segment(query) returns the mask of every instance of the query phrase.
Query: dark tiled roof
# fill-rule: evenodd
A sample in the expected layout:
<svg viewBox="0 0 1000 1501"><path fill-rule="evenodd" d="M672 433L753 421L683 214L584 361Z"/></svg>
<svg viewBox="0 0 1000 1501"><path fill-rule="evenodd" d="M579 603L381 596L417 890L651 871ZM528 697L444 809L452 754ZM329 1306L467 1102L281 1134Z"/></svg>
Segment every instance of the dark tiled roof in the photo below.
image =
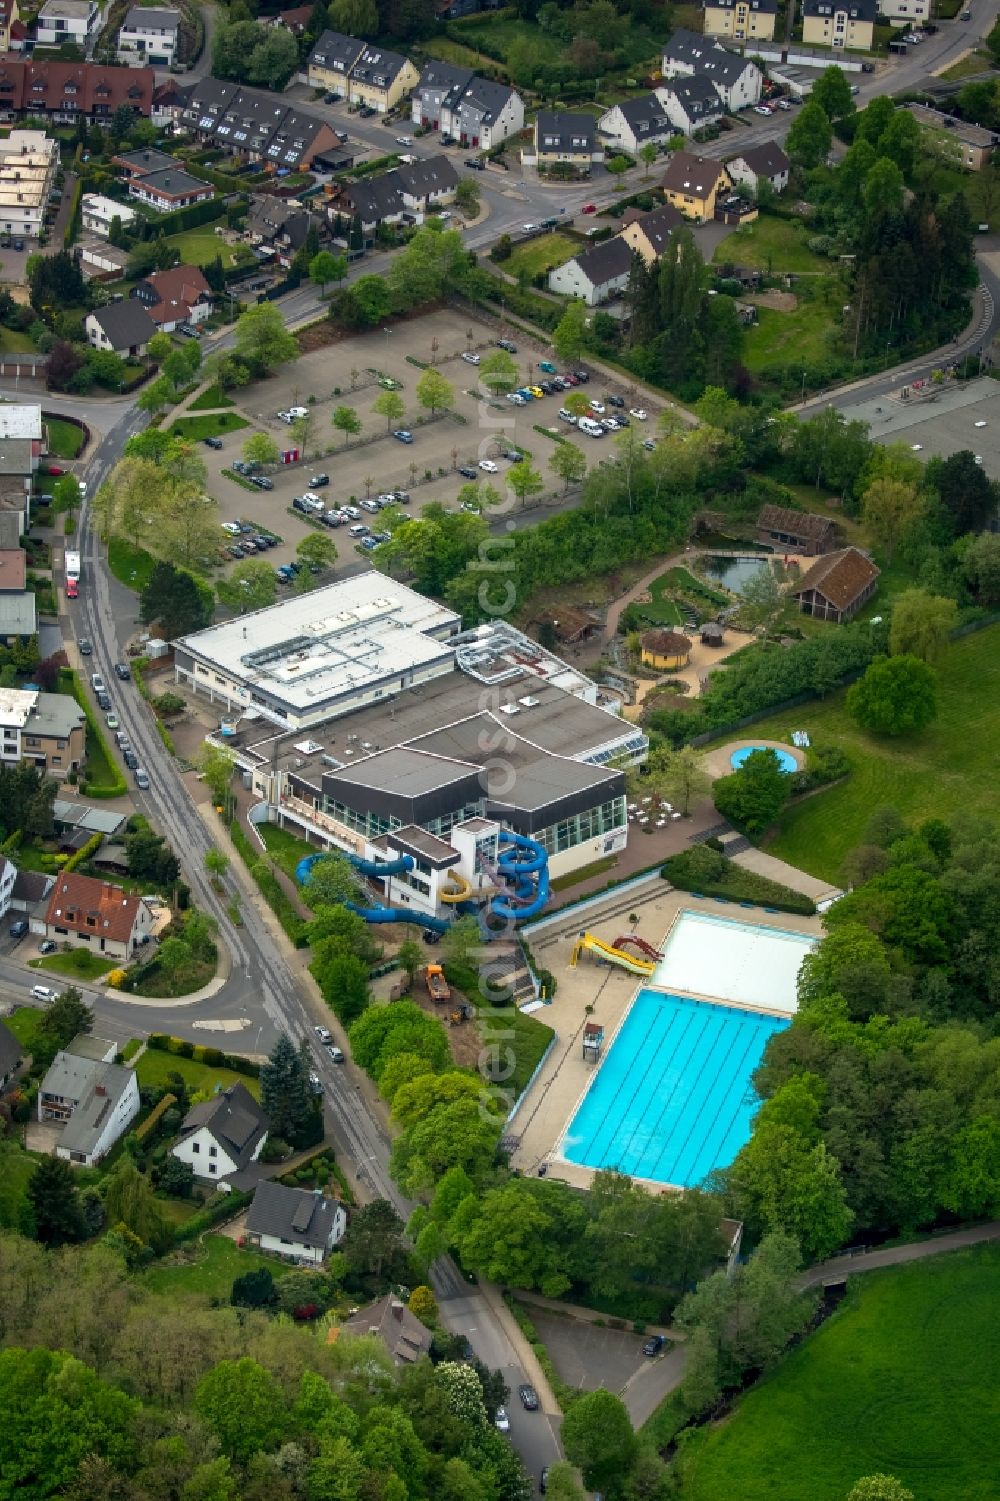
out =
<svg viewBox="0 0 1000 1501"><path fill-rule="evenodd" d="M364 48L364 43L359 40L331 30L325 30L317 41L309 58L309 65L342 72L346 75L360 56Z"/></svg>
<svg viewBox="0 0 1000 1501"><path fill-rule="evenodd" d="M338 1202L313 1192L266 1181L259 1184L247 1216L246 1229L253 1234L265 1235L322 1250L328 1245L336 1222Z"/></svg>
<svg viewBox="0 0 1000 1501"><path fill-rule="evenodd" d="M814 589L841 611L848 609L879 575L880 571L868 557L855 547L849 547L826 555L816 560L801 579L797 589L793 591L795 598Z"/></svg>
<svg viewBox="0 0 1000 1501"><path fill-rule="evenodd" d="M726 171L722 163L713 159L704 158L683 150L672 153L661 182L665 191L686 192L702 198L710 194Z"/></svg>
<svg viewBox="0 0 1000 1501"><path fill-rule="evenodd" d="M804 16L832 19L839 10L847 13L849 19L867 22L874 22L877 14L877 0L845 0L818 0L803 0L802 12Z"/></svg>
<svg viewBox="0 0 1000 1501"><path fill-rule="evenodd" d="M759 145L741 152L730 160L741 160L749 170L759 177L772 178L788 172L790 168L790 160L776 141L765 141Z"/></svg>
<svg viewBox="0 0 1000 1501"><path fill-rule="evenodd" d="M654 92L641 97L621 102L618 107L622 115L636 136L668 132L673 129L665 112L663 105Z"/></svg>
<svg viewBox="0 0 1000 1501"><path fill-rule="evenodd" d="M174 198L199 193L213 194L212 186L193 176L178 166L161 170L154 170L138 179L142 190L165 197Z"/></svg>
<svg viewBox="0 0 1000 1501"><path fill-rule="evenodd" d="M259 1142L269 1129L269 1121L260 1105L241 1083L235 1083L209 1100L191 1106L181 1126L181 1136L185 1137L199 1129L207 1129L225 1149L240 1169L247 1167Z"/></svg>
<svg viewBox="0 0 1000 1501"><path fill-rule="evenodd" d="M509 85L475 75L463 93L459 102L463 107L470 106L479 112L484 123L490 124L498 118L515 92Z"/></svg>
<svg viewBox="0 0 1000 1501"><path fill-rule="evenodd" d="M697 74L689 77L679 77L672 80L665 86L679 101L689 119L693 121L721 114L723 107L718 91L708 78Z"/></svg>
<svg viewBox="0 0 1000 1501"><path fill-rule="evenodd" d="M814 540L823 539L834 530L834 522L829 518L817 513L809 513L773 505L764 505L761 510L757 520L757 526L762 529L781 532Z"/></svg>
<svg viewBox="0 0 1000 1501"><path fill-rule="evenodd" d="M401 71L407 66L408 59L401 54L376 46L366 46L351 71L351 82L382 88L388 88Z"/></svg>
<svg viewBox="0 0 1000 1501"><path fill-rule="evenodd" d="M102 329L115 351L146 343L157 330L149 316L138 301L127 299L119 303L115 303L96 309L90 314Z"/></svg>
<svg viewBox="0 0 1000 1501"><path fill-rule="evenodd" d="M595 143L596 123L594 116L588 114L544 110L537 113L536 122L538 149L542 151L592 152Z"/></svg>
<svg viewBox="0 0 1000 1501"><path fill-rule="evenodd" d="M14 885L12 895L16 900L31 903L38 903L46 898L55 880L54 876L41 872L19 869Z"/></svg>
<svg viewBox="0 0 1000 1501"><path fill-rule="evenodd" d="M777 14L777 0L711 0L712 7L729 11L735 9L737 5L748 4L751 12L767 14Z"/></svg>
<svg viewBox="0 0 1000 1501"><path fill-rule="evenodd" d="M666 204L661 208L644 213L638 210L627 210L622 223L626 226L632 223L637 223L640 229L654 251L659 255L665 250L670 234L685 223L683 215L672 204Z"/></svg>
<svg viewBox="0 0 1000 1501"><path fill-rule="evenodd" d="M629 273L634 253L628 243L616 236L587 248L574 258L578 267L596 288Z"/></svg>
<svg viewBox="0 0 1000 1501"><path fill-rule="evenodd" d="M431 59L423 69L415 92L418 96L425 90L441 91L445 93L455 92L457 97L462 94L474 77L472 70L435 59Z"/></svg>

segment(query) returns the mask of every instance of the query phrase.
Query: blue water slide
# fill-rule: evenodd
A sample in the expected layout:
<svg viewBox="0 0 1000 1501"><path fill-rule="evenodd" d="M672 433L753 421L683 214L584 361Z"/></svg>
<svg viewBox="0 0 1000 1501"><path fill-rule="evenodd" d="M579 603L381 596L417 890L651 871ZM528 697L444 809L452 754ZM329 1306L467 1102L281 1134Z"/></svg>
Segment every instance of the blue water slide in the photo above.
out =
<svg viewBox="0 0 1000 1501"><path fill-rule="evenodd" d="M393 922L408 923L438 933L444 933L451 926L449 921L409 909L381 906L364 907L348 901L347 908L361 917L367 922L372 924Z"/></svg>
<svg viewBox="0 0 1000 1501"><path fill-rule="evenodd" d="M519 921L537 915L549 901L550 891L547 854L543 846L536 841L514 833L501 832L500 841L511 847L500 852L497 863L499 874L514 883L513 897L519 905L512 905L510 893L495 896L490 904L492 914L505 920Z"/></svg>
<svg viewBox="0 0 1000 1501"><path fill-rule="evenodd" d="M370 923L402 922L415 924L438 933L444 933L450 925L449 921L406 909L379 905L365 906L348 901L347 908ZM414 862L411 856L405 855L394 861L381 862L367 861L349 853L347 857L358 872L366 876L390 876L414 869ZM296 866L296 879L300 886L307 886L314 862L324 857L321 852L302 859Z"/></svg>
<svg viewBox="0 0 1000 1501"><path fill-rule="evenodd" d="M355 870L367 877L379 877L396 875L414 869L414 859L405 854L393 861L380 862L364 860L348 852L343 852ZM326 851L303 858L296 866L296 879L299 885L307 885L312 868L316 861L331 853L343 853L338 851Z"/></svg>

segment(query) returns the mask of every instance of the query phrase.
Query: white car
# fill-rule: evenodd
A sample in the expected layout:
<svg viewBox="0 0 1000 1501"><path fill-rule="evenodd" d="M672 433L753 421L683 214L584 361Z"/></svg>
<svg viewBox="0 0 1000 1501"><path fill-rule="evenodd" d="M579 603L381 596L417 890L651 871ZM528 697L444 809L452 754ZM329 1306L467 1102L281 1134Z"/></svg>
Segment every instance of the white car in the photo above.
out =
<svg viewBox="0 0 1000 1501"><path fill-rule="evenodd" d="M332 1042L332 1033L324 1026L315 1026L314 1031L324 1045Z"/></svg>
<svg viewBox="0 0 1000 1501"><path fill-rule="evenodd" d="M759 115L767 117L771 116L771 109L765 105L754 106L754 111Z"/></svg>
<svg viewBox="0 0 1000 1501"><path fill-rule="evenodd" d="M526 399L517 392L508 393L508 394L506 399L513 404L522 406L526 405Z"/></svg>
<svg viewBox="0 0 1000 1501"><path fill-rule="evenodd" d="M478 465L479 469L490 474L494 474L498 472L498 466L493 460L481 460Z"/></svg>
<svg viewBox="0 0 1000 1501"><path fill-rule="evenodd" d="M604 416L606 409L604 404L598 400L591 400L589 404L591 411L600 416Z"/></svg>
<svg viewBox="0 0 1000 1501"><path fill-rule="evenodd" d="M230 521L226 523L222 523L222 529L230 535L233 536L238 536L242 533L240 527Z"/></svg>
<svg viewBox="0 0 1000 1501"><path fill-rule="evenodd" d="M404 147L410 147L413 143L412 138L405 136L395 137L396 143Z"/></svg>
<svg viewBox="0 0 1000 1501"><path fill-rule="evenodd" d="M303 493L302 499L314 504L323 505L322 498L312 491L307 491Z"/></svg>
<svg viewBox="0 0 1000 1501"><path fill-rule="evenodd" d="M505 1409L503 1406L497 1408L495 1418L495 1426L498 1431L502 1433L506 1433L510 1431L510 1421Z"/></svg>
<svg viewBox="0 0 1000 1501"><path fill-rule="evenodd" d="M558 417L565 422L576 427L578 418L566 408L561 408L558 413Z"/></svg>
<svg viewBox="0 0 1000 1501"><path fill-rule="evenodd" d="M531 233L538 229L538 225L534 223L527 223L522 225L522 231L525 233Z"/></svg>
<svg viewBox="0 0 1000 1501"><path fill-rule="evenodd" d="M308 409L301 406L296 406L280 412L278 414L279 419L289 424L300 418L305 418L308 414Z"/></svg>
<svg viewBox="0 0 1000 1501"><path fill-rule="evenodd" d="M463 361L473 365L480 365L480 356L477 354L469 352L464 352L461 357Z"/></svg>
<svg viewBox="0 0 1000 1501"><path fill-rule="evenodd" d="M396 499L395 495L387 493L381 493L376 498L377 502L380 507L386 507L396 504Z"/></svg>
<svg viewBox="0 0 1000 1501"><path fill-rule="evenodd" d="M629 415L633 418L644 423L648 418L648 413L643 409L633 408L629 410Z"/></svg>

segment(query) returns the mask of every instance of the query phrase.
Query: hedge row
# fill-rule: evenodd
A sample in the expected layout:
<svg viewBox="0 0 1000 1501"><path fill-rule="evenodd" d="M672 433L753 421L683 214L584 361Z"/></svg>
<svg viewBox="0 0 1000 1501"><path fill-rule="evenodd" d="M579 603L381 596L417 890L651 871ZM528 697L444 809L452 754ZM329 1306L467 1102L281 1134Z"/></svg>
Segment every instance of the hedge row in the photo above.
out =
<svg viewBox="0 0 1000 1501"><path fill-rule="evenodd" d="M180 1243L195 1239L225 1219L231 1218L252 1201L253 1191L239 1192L234 1191L220 1196L217 1202L196 1214L177 1228L175 1235L175 1242Z"/></svg>
<svg viewBox="0 0 1000 1501"><path fill-rule="evenodd" d="M64 230L63 239L64 248L68 248L72 244L78 230L80 221L80 209L83 186L82 178L77 177L74 183L72 193L70 213Z"/></svg>
<svg viewBox="0 0 1000 1501"><path fill-rule="evenodd" d="M161 1051L215 1068L227 1068L251 1077L259 1077L260 1064L241 1055L234 1055L212 1046L194 1044L185 1039L175 1037L165 1034L151 1034L147 1041L147 1047L152 1050Z"/></svg>
<svg viewBox="0 0 1000 1501"><path fill-rule="evenodd" d="M177 1103L177 1098L174 1094L167 1092L159 1101L146 1119L136 1129L134 1133L136 1141L141 1142L152 1132L167 1111Z"/></svg>
<svg viewBox="0 0 1000 1501"><path fill-rule="evenodd" d="M256 885L271 908L289 939L298 947L306 947L305 930L306 926L272 870L254 850L238 822L235 818L229 825L229 834Z"/></svg>
<svg viewBox="0 0 1000 1501"><path fill-rule="evenodd" d="M192 204L187 207L157 217L155 221L151 220L142 220L142 238L146 240L156 238L161 234L166 236L196 228L224 217L227 210L226 204L220 199L213 199ZM201 175L193 171L191 175Z"/></svg>
<svg viewBox="0 0 1000 1501"><path fill-rule="evenodd" d="M676 888L724 901L746 902L795 914L811 916L816 912L815 903L806 896L739 865L719 853L714 861L709 858L714 852L702 845L669 857L662 867L661 876Z"/></svg>
<svg viewBox="0 0 1000 1501"><path fill-rule="evenodd" d="M91 796L101 799L124 795L127 791L127 785L112 755L100 724L90 705L78 676L72 669L64 668L60 671L60 683L69 685L72 695L85 715L89 732L93 735L99 744L107 764L112 768L115 779L111 784L105 785L95 784L88 781L80 790Z"/></svg>
<svg viewBox="0 0 1000 1501"><path fill-rule="evenodd" d="M103 838L102 833L97 833L83 846L69 857L62 868L64 874L73 871L82 863L92 857L100 848Z"/></svg>

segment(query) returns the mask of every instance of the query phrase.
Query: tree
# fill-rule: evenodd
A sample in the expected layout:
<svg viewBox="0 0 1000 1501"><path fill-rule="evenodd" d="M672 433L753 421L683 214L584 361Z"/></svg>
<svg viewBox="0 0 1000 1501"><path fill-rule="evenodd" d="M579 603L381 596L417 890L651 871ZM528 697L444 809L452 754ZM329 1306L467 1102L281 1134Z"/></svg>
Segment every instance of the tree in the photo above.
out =
<svg viewBox="0 0 1000 1501"><path fill-rule="evenodd" d="M846 75L842 68L836 65L828 66L815 82L809 96L811 102L815 102L824 112L829 121L840 119L854 111L855 105Z"/></svg>
<svg viewBox="0 0 1000 1501"><path fill-rule="evenodd" d="M474 217L478 214L480 206L480 186L472 177L466 176L461 178L456 188L454 201L461 211L469 218Z"/></svg>
<svg viewBox="0 0 1000 1501"><path fill-rule="evenodd" d="M589 346L590 340L588 311L586 305L578 299L573 299L567 306L553 333L553 348L558 359L565 364L573 365L579 362Z"/></svg>
<svg viewBox="0 0 1000 1501"><path fill-rule="evenodd" d="M905 1487L893 1476L882 1473L875 1473L858 1480L846 1497L846 1501L915 1501L914 1493Z"/></svg>
<svg viewBox="0 0 1000 1501"><path fill-rule="evenodd" d="M36 1237L43 1245L54 1247L81 1240L85 1233L81 1204L72 1166L62 1158L50 1156L40 1160L29 1178L26 1190Z"/></svg>
<svg viewBox="0 0 1000 1501"><path fill-rule="evenodd" d="M158 1255L168 1248L173 1238L173 1232L154 1194L148 1178L140 1171L130 1156L123 1155L106 1181L104 1188L105 1210L108 1224L115 1227L123 1225L146 1246Z"/></svg>
<svg viewBox="0 0 1000 1501"><path fill-rule="evenodd" d="M401 421L405 413L405 404L402 397L394 390L382 390L373 403L372 410L379 415L386 417L386 428L387 432L392 428L393 424Z"/></svg>
<svg viewBox="0 0 1000 1501"><path fill-rule="evenodd" d="M175 392L173 384L166 376L162 376L147 386L140 394L136 404L139 409L155 417L175 400ZM50 355L50 373L51 371L51 353Z"/></svg>
<svg viewBox="0 0 1000 1501"><path fill-rule="evenodd" d="M421 945L413 939L406 939L401 945L397 953L397 961L406 974L411 988L414 983L418 971L423 965L425 957Z"/></svg>
<svg viewBox="0 0 1000 1501"><path fill-rule="evenodd" d="M246 64L245 75L248 82L276 90L283 89L298 66L298 43L294 34L286 27L270 27L254 47Z"/></svg>
<svg viewBox="0 0 1000 1501"><path fill-rule="evenodd" d="M559 1461L548 1468L546 1492L551 1501L586 1501L584 1493L577 1481L573 1467L568 1461Z"/></svg>
<svg viewBox="0 0 1000 1501"><path fill-rule="evenodd" d="M333 0L328 13L330 26L337 28L348 35L370 40L378 36L379 26L378 11L374 0Z"/></svg>
<svg viewBox="0 0 1000 1501"><path fill-rule="evenodd" d="M210 589L202 585L188 572L168 562L156 561L140 594L140 617L144 623L161 622L167 639L173 639L200 630L210 623L215 610Z"/></svg>
<svg viewBox="0 0 1000 1501"><path fill-rule="evenodd" d="M415 390L419 403L430 410L432 415L438 410L448 410L454 405L454 387L433 367L428 367L418 379Z"/></svg>
<svg viewBox="0 0 1000 1501"><path fill-rule="evenodd" d="M277 596L277 582L273 568L265 562L250 559L236 564L227 578L219 580L216 587L220 601L229 609L242 614L262 609L274 603Z"/></svg>
<svg viewBox="0 0 1000 1501"><path fill-rule="evenodd" d="M318 532L310 532L298 542L296 550L297 557L308 566L312 565L323 570L331 568L336 561L338 555L336 545L328 535Z"/></svg>
<svg viewBox="0 0 1000 1501"><path fill-rule="evenodd" d="M305 458L307 448L311 443L315 422L315 413L309 408L304 415L297 416L290 425L290 435L293 445L299 449L301 457Z"/></svg>
<svg viewBox="0 0 1000 1501"><path fill-rule="evenodd" d="M606 1490L614 1488L623 1473L627 1473L637 1448L637 1441L625 1406L617 1396L607 1390L600 1389L579 1395L563 1419L562 1440L568 1460L580 1468L588 1488Z"/></svg>
<svg viewBox="0 0 1000 1501"><path fill-rule="evenodd" d="M194 1402L197 1413L216 1436L225 1454L238 1463L248 1463L254 1454L275 1448L282 1439L285 1421L285 1404L280 1387L274 1377L254 1360L246 1357L238 1360L222 1360L205 1374L196 1388Z"/></svg>
<svg viewBox="0 0 1000 1501"><path fill-rule="evenodd" d="M612 157L606 164L607 171L615 178L616 189L620 192L624 177L633 165L628 158L620 154Z"/></svg>
<svg viewBox="0 0 1000 1501"><path fill-rule="evenodd" d="M870 664L862 678L848 690L846 701L848 710L860 726L875 734L898 735L918 733L927 727L936 717L938 706L936 673L927 664L911 655L878 657Z"/></svg>
<svg viewBox="0 0 1000 1501"><path fill-rule="evenodd" d="M637 796L643 791L652 792L673 805L685 816L689 814L692 801L700 800L711 788L711 779L705 771L701 755L694 747L688 746L675 750L658 744L650 753L640 773L636 773L630 780L629 792Z"/></svg>
<svg viewBox="0 0 1000 1501"><path fill-rule="evenodd" d="M408 1306L411 1312L425 1325L432 1326L438 1322L438 1305L433 1293L430 1288L424 1285L419 1285L411 1292L408 1302Z"/></svg>
<svg viewBox="0 0 1000 1501"><path fill-rule="evenodd" d="M922 589L907 589L893 599L889 641L891 655L896 656L910 655L924 662L934 662L938 660L948 642L957 620L958 608L955 600L932 594Z"/></svg>
<svg viewBox="0 0 1000 1501"><path fill-rule="evenodd" d="M827 156L832 146L832 130L828 116L820 105L810 100L797 112L788 133L786 147L790 159L797 165L807 169L816 168Z"/></svg>
<svg viewBox="0 0 1000 1501"><path fill-rule="evenodd" d="M58 994L40 1018L36 1031L52 1048L54 1052L66 1047L78 1035L91 1033L94 1023L94 1012L83 1000L81 990L71 986Z"/></svg>
<svg viewBox="0 0 1000 1501"><path fill-rule="evenodd" d="M862 496L862 515L874 541L884 549L887 561L891 562L897 544L906 539L925 510L924 500L915 485L888 478L874 480Z"/></svg>
<svg viewBox="0 0 1000 1501"><path fill-rule="evenodd" d="M158 330L149 340L147 347L149 357L159 365L174 352L176 347L170 335Z"/></svg>
<svg viewBox="0 0 1000 1501"><path fill-rule="evenodd" d="M926 486L937 495L940 524L945 540L951 540L969 532L979 532L988 524L997 507L997 490L985 474L982 465L976 463L974 454L969 450L960 450L943 459L935 457L926 466Z"/></svg>
<svg viewBox="0 0 1000 1501"><path fill-rule="evenodd" d="M321 292L325 292L326 285L333 281L342 281L347 274L348 262L345 256L335 254L327 250L320 250L309 262L309 274L312 281L320 286Z"/></svg>
<svg viewBox="0 0 1000 1501"><path fill-rule="evenodd" d="M549 466L552 471L564 480L564 492L568 490L571 483L576 484L582 481L586 473L587 465L585 456L579 448L572 444L564 442L557 444L549 460Z"/></svg>
<svg viewBox="0 0 1000 1501"><path fill-rule="evenodd" d="M312 1112L312 1099L309 1088L308 1069L301 1054L286 1034L281 1032L266 1063L262 1066L260 1077L262 1107L270 1119L273 1134L293 1144L300 1135Z"/></svg>
<svg viewBox="0 0 1000 1501"><path fill-rule="evenodd" d="M589 398L580 391L572 391L565 396L564 401L567 409L570 413L578 418L587 415L590 411Z"/></svg>
<svg viewBox="0 0 1000 1501"><path fill-rule="evenodd" d="M478 918L472 914L456 918L442 936L442 956L446 963L452 963L467 968L474 966L476 959L482 951L483 941Z"/></svg>
<svg viewBox="0 0 1000 1501"><path fill-rule="evenodd" d="M847 1204L838 1162L829 1154L822 1139L810 1140L799 1128L763 1119L766 1108L775 1103L776 1095L762 1109L750 1141L741 1150L728 1173L728 1183L740 1212L757 1230L783 1230L795 1237L808 1261L822 1260L843 1244L855 1219ZM818 1137L818 1126L812 1136Z"/></svg>
<svg viewBox="0 0 1000 1501"><path fill-rule="evenodd" d="M529 496L539 493L544 489L544 483L540 473L526 458L511 466L506 475L507 484L517 497L523 508Z"/></svg>
<svg viewBox="0 0 1000 1501"><path fill-rule="evenodd" d="M113 1486L94 1492L95 1499L122 1495L114 1486L115 1479L135 1463L134 1425L140 1418L140 1404L117 1389L101 1381L85 1363L64 1352L37 1348L30 1350L6 1349L0 1355L0 1429L4 1436L4 1491L22 1501L44 1501L55 1495L70 1497L84 1463L100 1461Z"/></svg>
<svg viewBox="0 0 1000 1501"><path fill-rule="evenodd" d="M314 911L319 908L340 905L356 899L358 892L358 876L349 861L342 854L328 853L315 860L311 865L304 887L306 899Z"/></svg>
<svg viewBox="0 0 1000 1501"><path fill-rule="evenodd" d="M245 309L236 322L233 338L236 352L254 368L264 374L275 367L297 359L300 350L295 337L285 327L283 312L273 303L263 303Z"/></svg>
<svg viewBox="0 0 1000 1501"><path fill-rule="evenodd" d="M356 1272L370 1275L377 1279L391 1275L391 1269L400 1265L405 1259L406 1253L402 1221L391 1204L385 1199L375 1199L355 1211L351 1220L351 1235L345 1242L345 1252L349 1267Z"/></svg>
<svg viewBox="0 0 1000 1501"><path fill-rule="evenodd" d="M263 432L256 432L247 438L242 445L242 455L246 462L262 466L277 463L280 453L278 444L270 435Z"/></svg>
<svg viewBox="0 0 1000 1501"><path fill-rule="evenodd" d="M507 350L495 349L482 359L478 372L480 382L495 394L506 393L515 389L518 377L518 367L514 358Z"/></svg>
<svg viewBox="0 0 1000 1501"><path fill-rule="evenodd" d="M342 404L336 407L332 415L331 421L334 428L344 434L345 445L349 437L356 436L362 431L362 423L355 410L348 405Z"/></svg>
<svg viewBox="0 0 1000 1501"><path fill-rule="evenodd" d="M357 955L348 951L335 939L324 939L313 944L313 957L309 967L324 997L343 1026L350 1026L367 1008L370 1001L367 963Z"/></svg>
<svg viewBox="0 0 1000 1501"><path fill-rule="evenodd" d="M1000 603L1000 535L986 531L970 541L962 557L962 566L965 577L979 604L988 609L995 609Z"/></svg>
<svg viewBox="0 0 1000 1501"><path fill-rule="evenodd" d="M199 770L202 779L209 788L214 804L224 805L229 795L235 764L232 753L224 748L206 745L202 752L199 763Z"/></svg>
<svg viewBox="0 0 1000 1501"><path fill-rule="evenodd" d="M643 174L643 180L648 180L650 176L650 169L657 158L658 153L658 149L655 143L651 142L647 142L639 149L639 158L643 162L645 170Z"/></svg>
<svg viewBox="0 0 1000 1501"><path fill-rule="evenodd" d="M782 769L777 756L771 749L754 750L737 771L716 780L713 786L713 797L718 811L752 836L759 835L778 817L790 795L790 779Z"/></svg>

